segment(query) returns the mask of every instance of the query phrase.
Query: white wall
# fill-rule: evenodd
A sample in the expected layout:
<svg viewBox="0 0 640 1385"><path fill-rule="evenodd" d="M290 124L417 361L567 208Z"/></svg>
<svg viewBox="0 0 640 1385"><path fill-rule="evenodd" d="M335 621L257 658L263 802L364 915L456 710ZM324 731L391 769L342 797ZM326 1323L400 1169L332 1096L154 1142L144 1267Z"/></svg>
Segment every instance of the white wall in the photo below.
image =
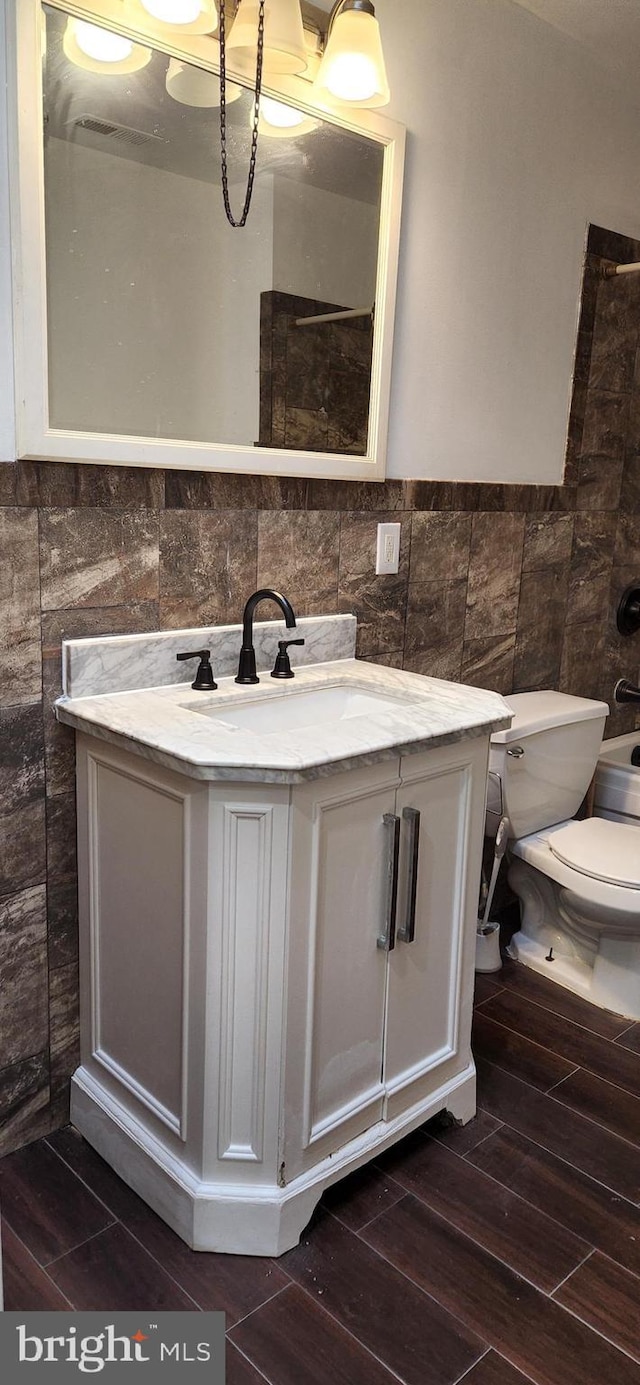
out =
<svg viewBox="0 0 640 1385"><path fill-rule="evenodd" d="M109 431L115 426L118 432L245 444L259 437L259 292L271 286L273 247L273 179L269 176L256 182L251 215L241 242L226 222L219 188L111 154L52 138L47 143L47 230L49 261L50 366L53 426ZM238 322L245 324L247 348L239 352L235 347ZM250 240L251 275L238 270ZM230 188L233 206L240 203L245 192Z"/></svg>
<svg viewBox="0 0 640 1385"><path fill-rule="evenodd" d="M393 98L388 114L408 125L409 140L391 407L389 470L393 476L550 482L559 480L564 452L584 240L588 221L640 237L640 112L630 107L585 51L508 0L376 0Z"/></svg>
<svg viewBox="0 0 640 1385"><path fill-rule="evenodd" d="M273 287L280 291L351 307L372 307L375 295L377 256L377 208L370 205L276 175L274 182L274 254Z"/></svg>

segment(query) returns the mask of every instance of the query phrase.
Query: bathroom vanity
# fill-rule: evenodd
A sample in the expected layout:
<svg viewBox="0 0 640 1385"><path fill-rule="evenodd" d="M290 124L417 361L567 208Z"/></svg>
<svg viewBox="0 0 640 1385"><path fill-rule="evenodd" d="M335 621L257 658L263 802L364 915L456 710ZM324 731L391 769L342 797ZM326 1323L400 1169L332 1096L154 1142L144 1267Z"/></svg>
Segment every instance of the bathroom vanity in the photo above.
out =
<svg viewBox="0 0 640 1385"><path fill-rule="evenodd" d="M470 1048L475 936L489 735L509 723L509 710L498 695L355 661L353 617L299 621L306 642L294 679L281 686L268 677L281 628L273 622L256 628L259 669L266 669L257 688L239 688L230 676L230 650L237 656L239 627L66 643L67 688L56 715L77 729L80 882L82 1063L73 1080L72 1121L124 1179L194 1248L250 1254L279 1254L296 1243L323 1190L443 1108L464 1123L475 1112L475 1074ZM174 682L176 651L208 645L219 688L203 693ZM159 681L145 691L125 691L124 678L142 683L145 671Z"/></svg>

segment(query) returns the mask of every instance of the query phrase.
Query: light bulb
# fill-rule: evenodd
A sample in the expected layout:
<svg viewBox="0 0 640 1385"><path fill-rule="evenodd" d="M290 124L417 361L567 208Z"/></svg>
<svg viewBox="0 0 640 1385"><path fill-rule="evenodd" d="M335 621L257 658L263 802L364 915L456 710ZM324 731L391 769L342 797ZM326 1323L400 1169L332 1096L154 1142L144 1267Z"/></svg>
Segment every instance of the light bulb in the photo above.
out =
<svg viewBox="0 0 640 1385"><path fill-rule="evenodd" d="M82 53L96 62L108 64L122 62L131 56L134 46L132 41L122 36L96 26L84 21L78 20L74 26L75 38L78 47Z"/></svg>
<svg viewBox="0 0 640 1385"><path fill-rule="evenodd" d="M185 25L193 23L199 16L201 11L200 0L141 0L144 9L154 18L163 23L175 25Z"/></svg>
<svg viewBox="0 0 640 1385"><path fill-rule="evenodd" d="M293 139L317 129L317 120L295 108L268 96L262 95L260 101L258 128L260 133L268 138ZM255 102L251 114L252 124L255 117Z"/></svg>
<svg viewBox="0 0 640 1385"><path fill-rule="evenodd" d="M283 129L292 129L304 123L307 119L306 115L295 108L263 95L260 105L260 113L266 123L275 127Z"/></svg>
<svg viewBox="0 0 640 1385"><path fill-rule="evenodd" d="M130 74L145 67L151 60L151 49L133 42L126 37L73 17L69 16L63 38L63 51L69 61L80 68L97 74L114 75Z"/></svg>
<svg viewBox="0 0 640 1385"><path fill-rule="evenodd" d="M375 67L369 58L362 54L352 52L338 55L329 66L325 78L327 89L337 98L356 102L370 99L377 90L377 76Z"/></svg>

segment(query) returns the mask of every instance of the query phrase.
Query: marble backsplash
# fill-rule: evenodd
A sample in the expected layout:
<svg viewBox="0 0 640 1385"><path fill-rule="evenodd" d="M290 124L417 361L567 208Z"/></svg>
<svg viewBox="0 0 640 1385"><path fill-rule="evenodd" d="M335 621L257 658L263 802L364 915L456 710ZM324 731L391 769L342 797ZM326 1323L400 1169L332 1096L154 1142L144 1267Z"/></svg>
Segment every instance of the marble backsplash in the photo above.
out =
<svg viewBox="0 0 640 1385"><path fill-rule="evenodd" d="M610 701L615 680L640 676L640 636L623 640L615 628L615 608L623 589L640 575L640 280L604 281L598 271L606 259L640 259L640 245L592 228L586 266L564 486L551 487L410 481L374 485L38 463L0 464L0 960L0 1153L25 1143L67 1120L69 1076L77 1062L77 922L73 732L55 721L51 706L61 691L61 639L238 623L247 596L260 585L285 591L300 617L339 612L356 615L359 657L500 691L550 686ZM397 576L374 576L376 525L386 519L401 522L401 562ZM621 708L610 718L609 735L640 725L635 708Z"/></svg>

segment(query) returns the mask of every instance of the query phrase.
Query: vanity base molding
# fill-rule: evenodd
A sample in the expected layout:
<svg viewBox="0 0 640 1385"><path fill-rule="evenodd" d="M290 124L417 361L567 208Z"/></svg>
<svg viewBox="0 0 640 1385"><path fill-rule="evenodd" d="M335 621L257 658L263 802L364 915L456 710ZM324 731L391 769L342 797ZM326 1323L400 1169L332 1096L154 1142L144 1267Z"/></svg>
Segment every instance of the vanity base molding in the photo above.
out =
<svg viewBox="0 0 640 1385"><path fill-rule="evenodd" d="M71 1116L73 1125L108 1164L193 1250L261 1256L279 1256L296 1245L324 1191L444 1109L460 1124L466 1124L476 1113L476 1068L471 1061L465 1072L393 1121L381 1121L286 1187L223 1185L200 1181L101 1087L84 1068L78 1068L72 1081Z"/></svg>

